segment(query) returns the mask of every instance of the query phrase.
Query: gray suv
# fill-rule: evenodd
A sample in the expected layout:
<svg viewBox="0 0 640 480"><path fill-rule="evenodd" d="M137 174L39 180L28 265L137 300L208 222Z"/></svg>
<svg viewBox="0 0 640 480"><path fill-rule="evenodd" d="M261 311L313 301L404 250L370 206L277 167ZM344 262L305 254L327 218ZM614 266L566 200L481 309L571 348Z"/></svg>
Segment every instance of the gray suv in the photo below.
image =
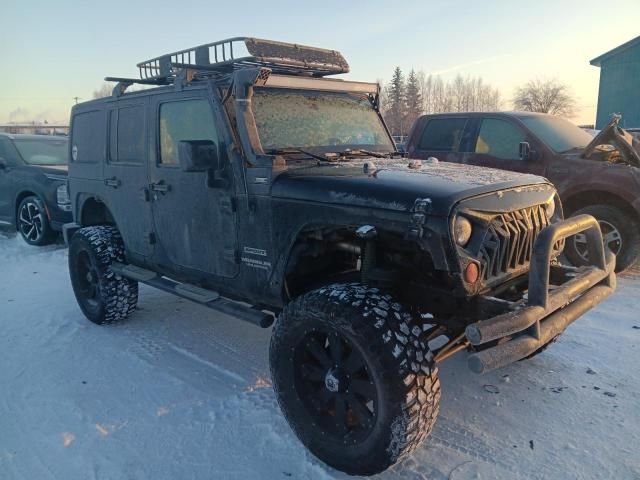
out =
<svg viewBox="0 0 640 480"><path fill-rule="evenodd" d="M63 224L72 221L71 208L66 185L67 173L68 141L66 137L38 135L8 134L0 132L0 225L14 226L28 244L39 246L50 244L58 238Z"/></svg>

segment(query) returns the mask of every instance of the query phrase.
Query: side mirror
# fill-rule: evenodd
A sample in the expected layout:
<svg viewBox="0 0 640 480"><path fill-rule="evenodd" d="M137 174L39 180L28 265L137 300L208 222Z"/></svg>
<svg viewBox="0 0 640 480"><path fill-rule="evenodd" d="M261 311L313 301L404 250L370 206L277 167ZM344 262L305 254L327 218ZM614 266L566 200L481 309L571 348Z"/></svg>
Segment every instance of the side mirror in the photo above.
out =
<svg viewBox="0 0 640 480"><path fill-rule="evenodd" d="M202 172L210 169L217 170L220 168L216 142L209 140L184 140L179 142L178 147L178 152L179 162L182 170L186 172Z"/></svg>
<svg viewBox="0 0 640 480"><path fill-rule="evenodd" d="M531 159L531 151L530 144L527 142L520 142L519 145L519 155L521 160L525 160L526 161Z"/></svg>
<svg viewBox="0 0 640 480"><path fill-rule="evenodd" d="M8 164L6 160L2 157L0 157L0 170L3 170L7 168L8 166Z"/></svg>

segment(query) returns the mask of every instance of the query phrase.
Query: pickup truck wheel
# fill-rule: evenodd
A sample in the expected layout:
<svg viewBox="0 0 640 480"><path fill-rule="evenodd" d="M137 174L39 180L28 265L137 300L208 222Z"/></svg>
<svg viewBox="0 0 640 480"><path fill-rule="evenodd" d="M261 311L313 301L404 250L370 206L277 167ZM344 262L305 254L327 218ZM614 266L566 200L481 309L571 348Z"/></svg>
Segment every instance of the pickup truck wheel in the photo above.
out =
<svg viewBox="0 0 640 480"><path fill-rule="evenodd" d="M38 196L28 196L22 200L17 209L16 228L26 243L36 246L42 246L50 244L55 241L57 234L51 229L43 201Z"/></svg>
<svg viewBox="0 0 640 480"><path fill-rule="evenodd" d="M600 225L605 245L616 255L616 272L622 271L634 265L640 258L640 227L637 221L626 214L619 209L608 205L594 205L580 209L572 215L589 214L595 217ZM566 256L574 265L579 266L588 264L588 256L585 234L579 234L567 240L565 251Z"/></svg>
<svg viewBox="0 0 640 480"><path fill-rule="evenodd" d="M370 475L383 471L412 452L426 437L432 429L439 411L440 387L437 368L427 345L420 340L420 334L431 325L414 317L390 296L360 284L332 284L304 294L285 307L274 327L270 348L270 364L274 388L280 407L296 435L311 452L328 465L352 475Z"/></svg>
<svg viewBox="0 0 640 480"><path fill-rule="evenodd" d="M138 295L138 283L114 273L110 268L113 261L124 262L124 246L120 235L115 227L103 225L80 228L72 237L69 247L69 269L73 289L80 308L88 319L97 324L107 324L126 319L136 307Z"/></svg>

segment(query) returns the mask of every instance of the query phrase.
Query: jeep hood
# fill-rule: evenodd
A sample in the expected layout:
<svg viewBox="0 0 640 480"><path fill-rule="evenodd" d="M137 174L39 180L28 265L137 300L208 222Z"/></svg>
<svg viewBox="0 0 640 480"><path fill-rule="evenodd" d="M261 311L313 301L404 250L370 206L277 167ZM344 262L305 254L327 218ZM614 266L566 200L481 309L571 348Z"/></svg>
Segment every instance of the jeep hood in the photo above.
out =
<svg viewBox="0 0 640 480"><path fill-rule="evenodd" d="M410 211L418 197L431 199L431 213L437 215L448 215L452 207L460 201L469 197L531 185L549 184L544 178L532 175L447 162L425 163L418 169L409 169L407 160L368 159L341 163L334 165L315 165L289 169L278 176L273 182L272 193L274 197L334 204L401 211ZM377 170L365 174L364 165L368 162L375 162Z"/></svg>
<svg viewBox="0 0 640 480"><path fill-rule="evenodd" d="M587 159L591 158L600 151L602 146L610 145L616 149L622 157L624 162L640 168L640 142L618 125L621 117L615 114L612 119L605 128L601 130L587 146L583 152L582 156Z"/></svg>

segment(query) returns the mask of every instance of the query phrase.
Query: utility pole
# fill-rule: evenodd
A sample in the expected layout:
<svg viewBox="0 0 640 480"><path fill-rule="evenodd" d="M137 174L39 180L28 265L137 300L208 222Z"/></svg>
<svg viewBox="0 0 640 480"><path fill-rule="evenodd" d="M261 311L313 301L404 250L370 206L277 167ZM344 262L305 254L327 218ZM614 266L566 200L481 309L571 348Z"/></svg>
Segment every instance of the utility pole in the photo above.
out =
<svg viewBox="0 0 640 480"><path fill-rule="evenodd" d="M78 100L82 98L77 96L75 97L73 97L75 101L75 104L78 104Z"/></svg>

